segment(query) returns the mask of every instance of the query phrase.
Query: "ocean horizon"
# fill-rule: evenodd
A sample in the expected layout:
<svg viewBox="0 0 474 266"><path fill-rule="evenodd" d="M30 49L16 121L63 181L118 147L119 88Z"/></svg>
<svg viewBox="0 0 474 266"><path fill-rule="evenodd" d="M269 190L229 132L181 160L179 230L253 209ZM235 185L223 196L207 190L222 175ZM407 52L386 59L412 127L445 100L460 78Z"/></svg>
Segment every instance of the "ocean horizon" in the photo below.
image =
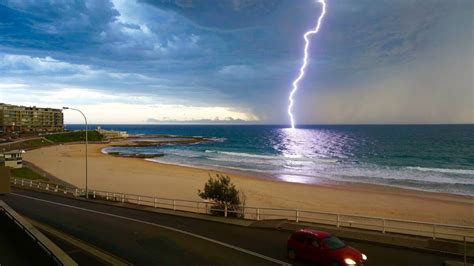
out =
<svg viewBox="0 0 474 266"><path fill-rule="evenodd" d="M246 125L210 124L203 125L189 124L93 124L88 127L93 130L99 126L103 129L126 131L134 135L146 135L159 134L181 136L197 136L209 138L213 141L184 145L168 145L149 147L108 147L105 152L138 153L163 153L164 156L147 160L162 163L216 169L224 169L263 173L279 181L312 184L318 184L325 180L373 184L435 192L474 196L474 125L470 124L447 125L443 124L416 125L412 124L396 125L303 125L293 130L284 125ZM64 126L69 130L83 129L84 125L69 125Z"/></svg>

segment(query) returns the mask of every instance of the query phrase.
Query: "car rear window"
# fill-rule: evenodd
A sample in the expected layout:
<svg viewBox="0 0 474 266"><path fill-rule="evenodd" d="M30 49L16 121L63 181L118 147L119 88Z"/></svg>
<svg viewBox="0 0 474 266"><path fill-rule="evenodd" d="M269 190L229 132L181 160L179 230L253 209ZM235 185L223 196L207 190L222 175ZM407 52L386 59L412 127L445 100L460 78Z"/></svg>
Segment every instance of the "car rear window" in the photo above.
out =
<svg viewBox="0 0 474 266"><path fill-rule="evenodd" d="M334 236L329 236L331 237L327 237L322 240L326 246L330 249L335 250L333 249L338 249L344 247L346 244L338 238Z"/></svg>

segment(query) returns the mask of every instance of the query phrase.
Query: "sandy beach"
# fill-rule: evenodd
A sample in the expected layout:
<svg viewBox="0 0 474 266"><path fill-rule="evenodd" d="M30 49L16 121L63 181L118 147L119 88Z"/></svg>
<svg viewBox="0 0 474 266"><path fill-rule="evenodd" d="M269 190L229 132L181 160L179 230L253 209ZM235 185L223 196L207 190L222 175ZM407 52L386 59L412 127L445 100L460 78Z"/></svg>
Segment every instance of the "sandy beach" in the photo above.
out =
<svg viewBox="0 0 474 266"><path fill-rule="evenodd" d="M312 185L274 181L263 178L259 178L252 173L228 173L237 188L246 193L248 206L292 208L394 218L463 225L474 225L474 197L426 192L374 185L347 183L340 183ZM137 158L124 158L111 156L100 152L107 144L90 144L89 149L89 187L93 189L144 195L195 200L199 200L197 190L202 188L210 173L213 174L217 171L187 167L161 164ZM52 146L29 151L24 156L25 160L34 164L57 177L76 186L84 187L84 144Z"/></svg>

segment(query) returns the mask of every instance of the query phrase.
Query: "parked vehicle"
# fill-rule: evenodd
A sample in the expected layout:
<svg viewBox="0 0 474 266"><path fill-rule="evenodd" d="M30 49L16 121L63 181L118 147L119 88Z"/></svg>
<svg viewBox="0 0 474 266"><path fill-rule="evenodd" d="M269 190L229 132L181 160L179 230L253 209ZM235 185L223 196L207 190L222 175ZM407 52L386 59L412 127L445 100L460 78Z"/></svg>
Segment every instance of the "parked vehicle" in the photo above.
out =
<svg viewBox="0 0 474 266"><path fill-rule="evenodd" d="M363 266L367 265L367 256L356 249L351 247L335 236L327 232L310 229L302 229L297 231L296 231L289 236L287 243L287 254L290 259L300 259L312 262L322 266L341 266L352 265Z"/></svg>

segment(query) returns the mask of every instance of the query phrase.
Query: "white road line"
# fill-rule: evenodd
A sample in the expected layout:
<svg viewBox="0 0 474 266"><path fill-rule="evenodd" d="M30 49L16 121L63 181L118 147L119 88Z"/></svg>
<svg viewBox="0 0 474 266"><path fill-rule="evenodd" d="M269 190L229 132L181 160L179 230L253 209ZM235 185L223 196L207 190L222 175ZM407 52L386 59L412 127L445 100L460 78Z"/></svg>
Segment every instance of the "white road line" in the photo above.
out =
<svg viewBox="0 0 474 266"><path fill-rule="evenodd" d="M180 233L197 238L211 242L232 249L263 259L269 261L282 265L292 265L287 263L264 255L226 243L206 237L189 232L171 227L166 226L154 223L131 218L99 211L91 210L84 208L69 205L55 202L41 199L33 197L23 195L15 193L10 193L10 195L13 195L34 200L48 203L56 205L70 208L84 211L103 215L122 219L135 222L149 225L161 228Z"/></svg>

